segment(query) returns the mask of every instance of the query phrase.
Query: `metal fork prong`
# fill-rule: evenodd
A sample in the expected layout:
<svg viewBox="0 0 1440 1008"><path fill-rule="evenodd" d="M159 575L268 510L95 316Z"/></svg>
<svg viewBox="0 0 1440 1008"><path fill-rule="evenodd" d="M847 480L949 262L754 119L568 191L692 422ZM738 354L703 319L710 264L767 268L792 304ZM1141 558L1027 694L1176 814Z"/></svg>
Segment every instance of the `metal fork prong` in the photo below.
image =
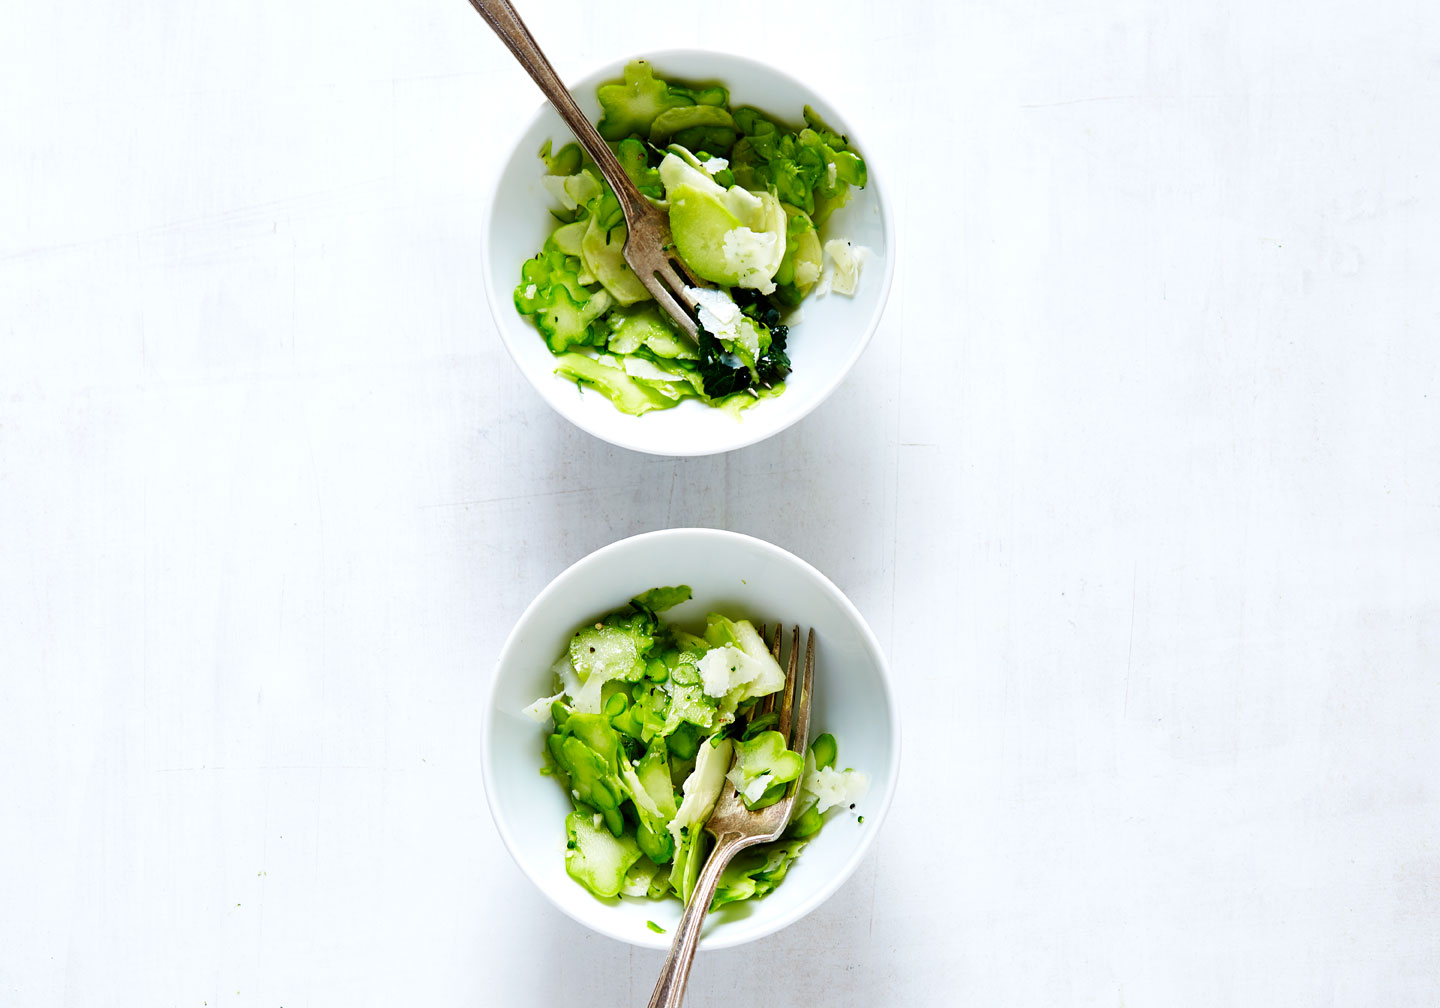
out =
<svg viewBox="0 0 1440 1008"><path fill-rule="evenodd" d="M691 272L688 266L677 256L668 256L657 268L656 272L685 302L693 301L693 297L686 293L687 289L692 289L700 286L700 282Z"/></svg>
<svg viewBox="0 0 1440 1008"><path fill-rule="evenodd" d="M801 786L799 779L790 783L783 799L761 810L750 810L732 784L726 784L703 828L715 837L715 844L699 874L683 912L648 1008L680 1008L703 922L725 867L740 850L781 838L791 818ZM785 708L780 727L789 749L803 754L807 751L809 718L814 672L814 630L809 633L802 680L797 675L800 629L796 625L786 673ZM768 645L772 656L778 661L784 628L778 624ZM789 723L792 709L796 714L793 732ZM766 628L760 627L763 640Z"/></svg>
<svg viewBox="0 0 1440 1008"><path fill-rule="evenodd" d="M698 309L698 301L690 291L698 285L698 281L693 280L687 273L677 267L673 260L664 260L654 271L656 280L667 289L679 303L686 307L687 311L693 315Z"/></svg>
<svg viewBox="0 0 1440 1008"><path fill-rule="evenodd" d="M755 706L754 715L758 717L766 715L774 711L776 693L771 693L761 698ZM767 638L767 624L761 624L758 631L763 642ZM776 632L778 639L779 627L777 623Z"/></svg>
<svg viewBox="0 0 1440 1008"><path fill-rule="evenodd" d="M786 669L784 694L780 711L778 728L785 737L787 748L795 749L795 735L792 730L792 714L795 703L797 663L799 655L799 640L800 630L797 624L793 631L790 653Z"/></svg>
<svg viewBox="0 0 1440 1008"><path fill-rule="evenodd" d="M691 291L701 286L701 281L694 276L684 262L674 255L667 255L653 265L653 272L657 279L668 288L675 297L693 312L698 308L698 302Z"/></svg>
<svg viewBox="0 0 1440 1008"><path fill-rule="evenodd" d="M813 685L815 640L815 633L813 627L809 631L806 644L803 679L797 707L794 741L790 748L804 756L808 745L808 735ZM798 626L796 632L796 642L798 646Z"/></svg>
<svg viewBox="0 0 1440 1008"><path fill-rule="evenodd" d="M654 275L648 277L639 273L642 283L655 299L673 320L683 328L692 341L698 342L699 326L692 309L674 293L661 278L658 272Z"/></svg>

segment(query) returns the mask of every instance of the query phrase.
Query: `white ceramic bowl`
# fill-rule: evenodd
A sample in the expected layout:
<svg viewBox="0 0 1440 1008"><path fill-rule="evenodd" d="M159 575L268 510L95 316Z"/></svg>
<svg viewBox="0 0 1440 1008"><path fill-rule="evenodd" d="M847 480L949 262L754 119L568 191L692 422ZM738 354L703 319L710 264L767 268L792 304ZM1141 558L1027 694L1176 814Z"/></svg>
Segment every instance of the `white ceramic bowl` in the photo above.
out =
<svg viewBox="0 0 1440 1008"><path fill-rule="evenodd" d="M694 598L664 614L666 619L699 629L708 610L814 628L817 640L812 735L829 732L838 740L839 765L867 772L871 785L854 812L836 811L776 889L764 898L723 906L708 919L701 948L723 948L758 939L799 919L834 893L856 868L879 830L893 794L899 766L899 731L884 655L860 613L828 579L796 556L761 540L726 531L690 528L651 532L616 542L587 556L556 577L527 608L509 636L498 661L483 724L483 772L487 798L499 832L519 867L562 912L599 933L639 946L668 949L681 911L678 901L601 900L566 875L564 817L572 808L560 785L539 773L547 728L520 713L532 701L553 691L550 670L578 625L621 607L639 592L658 585L690 584ZM651 920L666 928L666 934L653 933L646 925Z"/></svg>
<svg viewBox="0 0 1440 1008"><path fill-rule="evenodd" d="M552 201L541 183L544 168L536 153L547 138L557 147L574 140L548 102L541 107L500 168L485 216L484 271L487 297L504 343L526 378L556 411L580 428L617 446L658 455L685 456L713 454L750 445L789 427L812 411L837 388L867 345L878 324L890 286L894 260L892 223L882 192L887 180L874 152L836 109L813 89L768 66L741 57L710 51L675 50L639 55L653 64L658 77L695 82L719 81L730 89L732 106L753 105L780 121L799 123L803 105L810 104L832 128L846 135L868 164L867 187L853 191L849 203L830 218L821 232L822 239L844 237L873 251L862 272L860 288L854 296L809 297L803 302L800 321L792 326L787 348L794 367L783 394L756 404L739 419L694 400L635 418L621 413L598 391L582 392L573 382L554 373L554 361L533 323L516 312L512 301L523 261L536 255L556 223L548 211ZM599 117L596 85L620 78L628 56L589 74L572 85L570 90L592 121Z"/></svg>

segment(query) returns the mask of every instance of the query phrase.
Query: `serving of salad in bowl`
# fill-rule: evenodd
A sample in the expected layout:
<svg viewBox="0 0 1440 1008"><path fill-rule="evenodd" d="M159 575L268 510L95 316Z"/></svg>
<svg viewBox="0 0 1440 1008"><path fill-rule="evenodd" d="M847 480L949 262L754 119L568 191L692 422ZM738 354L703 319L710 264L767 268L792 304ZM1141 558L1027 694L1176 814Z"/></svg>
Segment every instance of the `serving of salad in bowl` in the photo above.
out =
<svg viewBox="0 0 1440 1008"><path fill-rule="evenodd" d="M806 416L838 386L872 337L887 296L893 265L892 230L873 156L834 109L812 89L761 63L716 52L674 51L631 57L592 73L569 88L641 193L667 212L676 256L695 278L700 328L698 342L679 331L649 295L623 257L626 228L615 196L548 105L542 108L503 164L487 214L485 279L495 321L509 352L543 398L568 420L612 444L657 455L702 455L738 448L770 436Z"/></svg>
<svg viewBox="0 0 1440 1008"><path fill-rule="evenodd" d="M744 535L712 529L673 529L627 538L590 554L556 577L519 618L499 658L483 725L486 796L503 840L522 871L567 915L599 932L635 945L665 949L709 847L703 824L723 787L733 784L751 807L762 807L794 782L799 795L785 835L747 852L728 866L705 926L703 948L727 947L763 937L808 913L841 887L869 848L889 805L898 771L899 735L885 660L863 617L824 575L780 547ZM803 753L787 751L756 703L785 679L757 632L766 620L811 626L817 643L811 738Z"/></svg>

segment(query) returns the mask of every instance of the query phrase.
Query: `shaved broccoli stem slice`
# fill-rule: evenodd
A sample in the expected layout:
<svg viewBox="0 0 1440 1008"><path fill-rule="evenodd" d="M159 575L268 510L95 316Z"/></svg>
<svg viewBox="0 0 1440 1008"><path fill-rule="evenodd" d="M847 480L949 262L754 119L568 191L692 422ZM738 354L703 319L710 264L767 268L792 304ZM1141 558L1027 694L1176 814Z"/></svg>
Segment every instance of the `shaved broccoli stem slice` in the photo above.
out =
<svg viewBox="0 0 1440 1008"><path fill-rule="evenodd" d="M631 599L630 605L653 615L665 611L692 598L691 588L687 585L670 587L658 587L650 589Z"/></svg>
<svg viewBox="0 0 1440 1008"><path fill-rule="evenodd" d="M566 816L567 849L565 856L567 874L599 897L616 897L624 885L629 868L641 857L642 851L635 839L627 835L613 835L595 826L591 815L577 810Z"/></svg>
<svg viewBox="0 0 1440 1008"><path fill-rule="evenodd" d="M599 86L596 95L604 115L596 127L603 138L610 141L618 141L631 136L647 136L655 119L666 110L696 104L692 97L672 91L664 81L655 78L650 64L643 60L633 60L624 67L622 82Z"/></svg>

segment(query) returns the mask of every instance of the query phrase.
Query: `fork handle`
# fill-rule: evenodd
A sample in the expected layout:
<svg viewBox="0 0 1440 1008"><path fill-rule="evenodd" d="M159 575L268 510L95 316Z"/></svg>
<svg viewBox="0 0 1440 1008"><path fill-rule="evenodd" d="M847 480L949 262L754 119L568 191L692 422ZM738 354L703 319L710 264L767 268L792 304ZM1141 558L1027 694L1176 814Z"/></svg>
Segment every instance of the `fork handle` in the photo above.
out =
<svg viewBox="0 0 1440 1008"><path fill-rule="evenodd" d="M579 107L508 0L470 0L475 9L505 44L552 104L610 185L620 203L628 224L643 216L649 207L609 147Z"/></svg>
<svg viewBox="0 0 1440 1008"><path fill-rule="evenodd" d="M746 847L760 841L765 837L743 837L738 834L730 833L719 837L697 880L696 886L683 912L670 950L647 1008L679 1008L683 1001L690 970L697 950L703 924L716 891L721 874L733 857Z"/></svg>

